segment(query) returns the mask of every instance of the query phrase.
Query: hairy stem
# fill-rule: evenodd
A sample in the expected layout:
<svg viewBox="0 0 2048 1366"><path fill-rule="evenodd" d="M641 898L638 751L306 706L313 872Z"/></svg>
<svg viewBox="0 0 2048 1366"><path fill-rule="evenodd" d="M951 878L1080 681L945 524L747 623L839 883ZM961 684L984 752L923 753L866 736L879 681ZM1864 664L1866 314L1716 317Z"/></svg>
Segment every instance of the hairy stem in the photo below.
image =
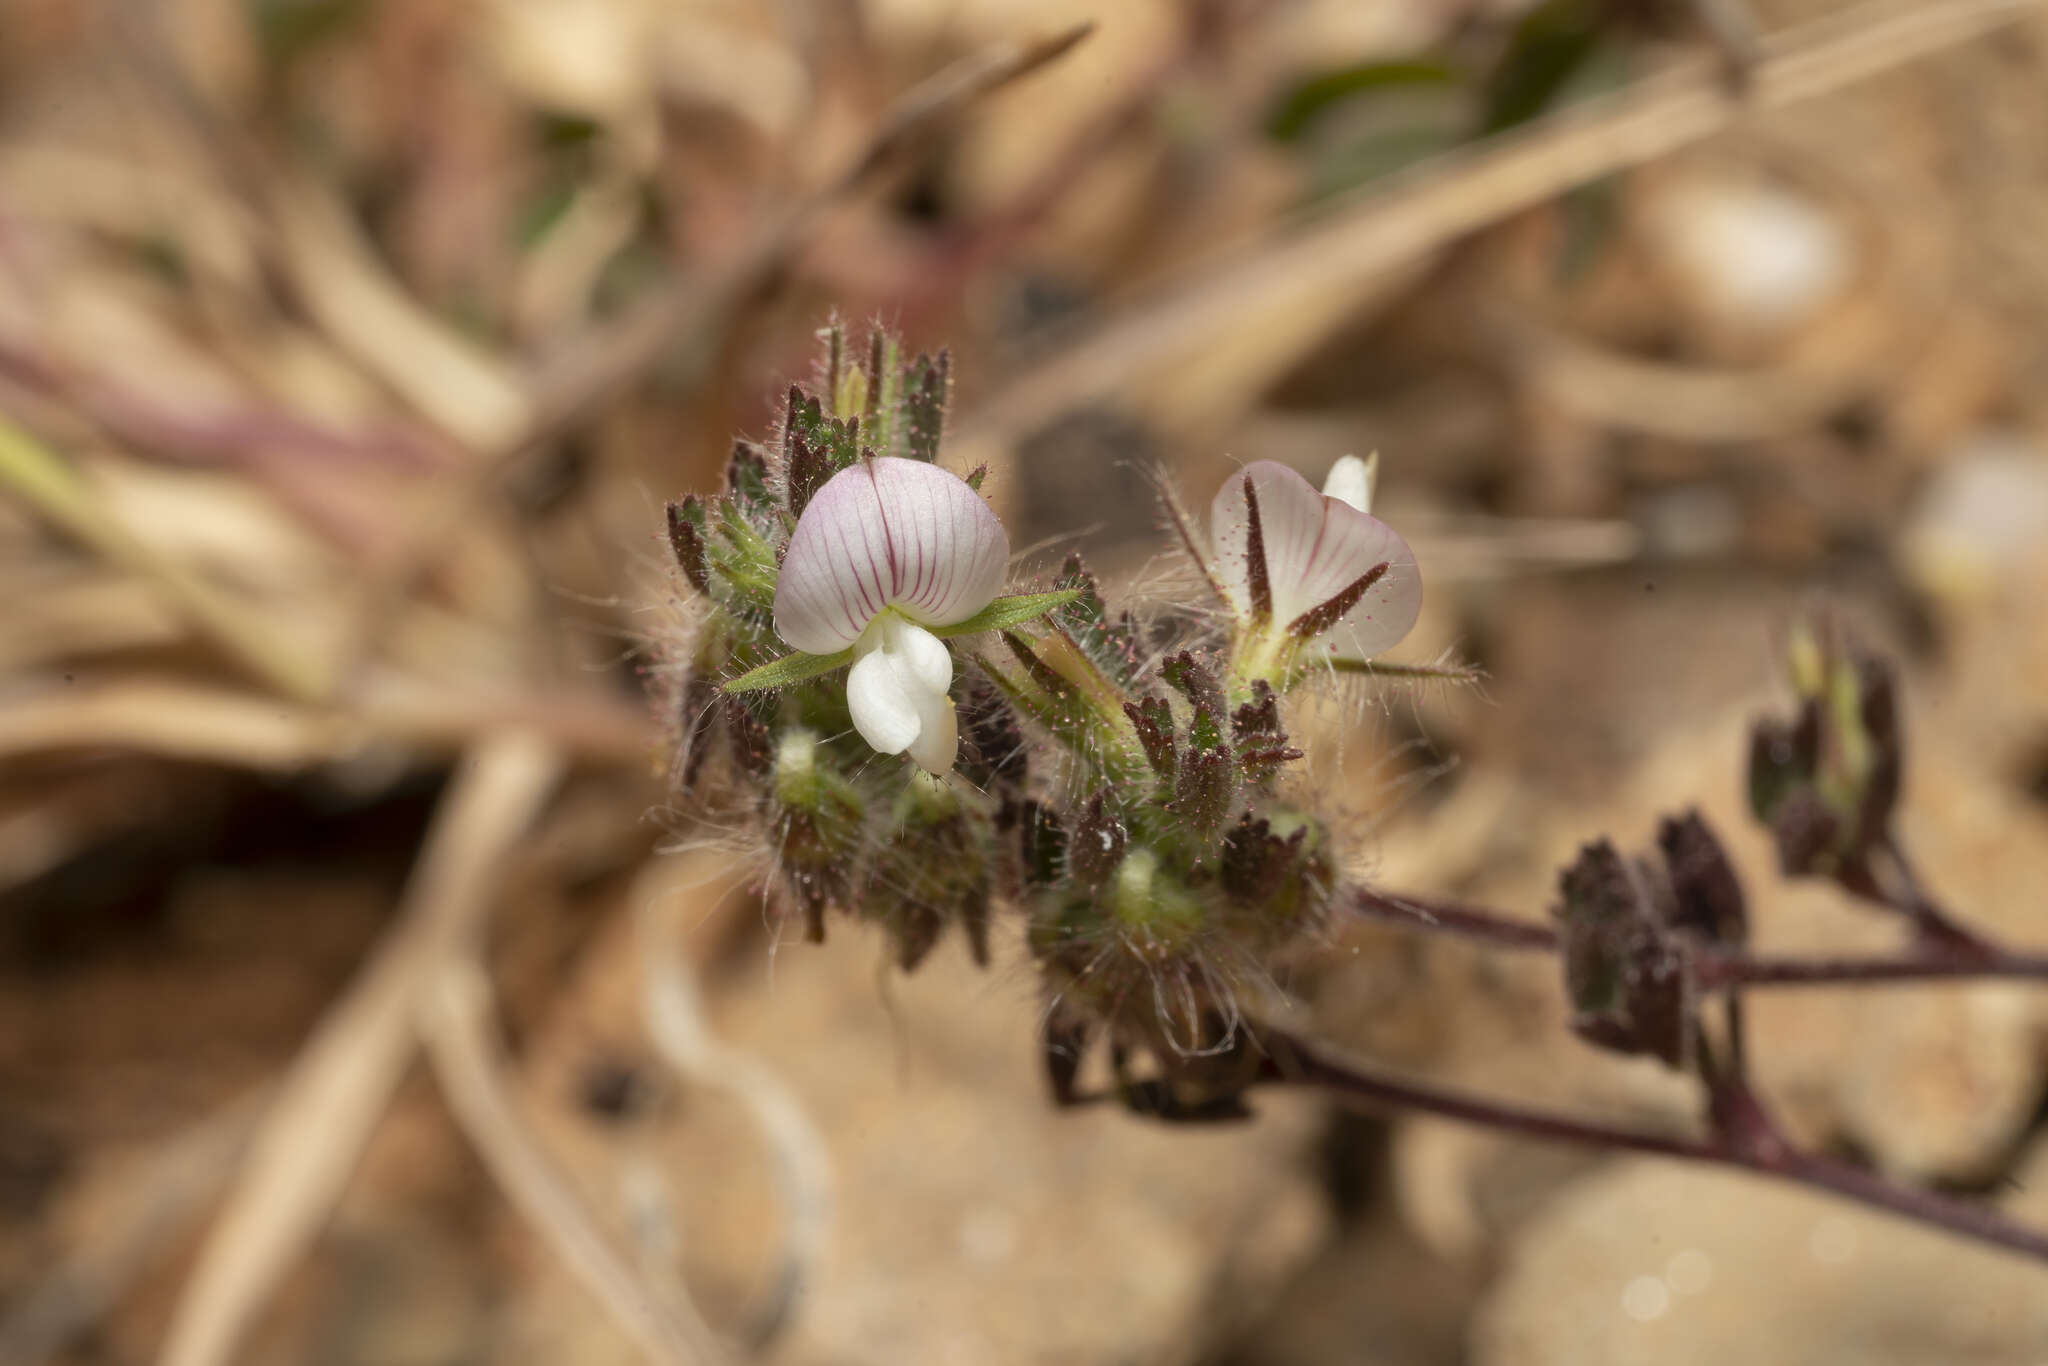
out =
<svg viewBox="0 0 2048 1366"><path fill-rule="evenodd" d="M1865 1169L1796 1149L1783 1140L1745 1089L1737 1098L1751 1103L1715 1107L1718 1129L1705 1138L1650 1132L1464 1094L1380 1074L1336 1058L1293 1036L1267 1029L1259 1037L1269 1053L1263 1082L1316 1088L1354 1101L1429 1113L1533 1139L1641 1153L1745 1170L1830 1193L1965 1238L2009 1249L2048 1263L2048 1233L2022 1225L1993 1209L1918 1188L1898 1186Z"/></svg>

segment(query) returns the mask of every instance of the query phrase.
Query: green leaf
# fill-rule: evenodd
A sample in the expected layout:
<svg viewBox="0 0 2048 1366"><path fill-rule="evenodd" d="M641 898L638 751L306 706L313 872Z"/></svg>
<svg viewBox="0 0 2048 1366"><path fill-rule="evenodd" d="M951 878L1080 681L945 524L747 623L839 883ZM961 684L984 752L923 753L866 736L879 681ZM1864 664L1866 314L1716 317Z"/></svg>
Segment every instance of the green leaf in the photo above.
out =
<svg viewBox="0 0 2048 1366"><path fill-rule="evenodd" d="M1566 89L1586 70L1612 31L1605 6L1582 0L1549 0L1526 13L1498 64L1484 81L1481 132L1490 134L1503 131L1534 118L1555 106Z"/></svg>
<svg viewBox="0 0 2048 1366"><path fill-rule="evenodd" d="M1396 88L1421 86L1442 87L1455 85L1456 74L1446 63L1430 60L1363 63L1315 76L1288 91L1267 118L1267 134L1278 141L1299 140L1325 111L1356 96Z"/></svg>
<svg viewBox="0 0 2048 1366"><path fill-rule="evenodd" d="M799 652L767 663L725 683L722 689L728 693L773 689L804 681L847 665L853 659L853 650L849 648L831 654L816 655Z"/></svg>
<svg viewBox="0 0 2048 1366"><path fill-rule="evenodd" d="M934 635L944 638L995 630L1002 630L1037 618L1075 601L1080 595L1079 589L1043 593L998 597L973 616L961 622L946 626L926 628Z"/></svg>

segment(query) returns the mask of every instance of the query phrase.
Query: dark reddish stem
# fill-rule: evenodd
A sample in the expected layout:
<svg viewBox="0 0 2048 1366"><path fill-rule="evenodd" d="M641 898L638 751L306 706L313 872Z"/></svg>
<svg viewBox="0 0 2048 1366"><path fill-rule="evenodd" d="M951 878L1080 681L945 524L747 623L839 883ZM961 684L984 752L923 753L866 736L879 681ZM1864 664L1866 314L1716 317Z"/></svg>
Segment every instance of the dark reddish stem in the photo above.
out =
<svg viewBox="0 0 2048 1366"><path fill-rule="evenodd" d="M1966 950L1933 937L1923 937L1909 952L1883 955L1760 955L1702 945L1695 951L1696 984L1707 989L1867 983L1871 984L1980 979L2048 979L2048 954L2007 950L1972 937ZM1483 907L1430 898L1399 896L1363 888L1352 890L1344 906L1354 914L1514 950L1556 952L1560 939L1552 926Z"/></svg>
<svg viewBox="0 0 2048 1366"><path fill-rule="evenodd" d="M1261 1036L1268 1050L1266 1083L1313 1087L1358 1102L1429 1113L1541 1141L1636 1152L1744 1170L1824 1191L1956 1235L2048 1260L2048 1234L2016 1222L1993 1209L1921 1189L1897 1186L1862 1168L1800 1151L1784 1141L1746 1088L1716 1106L1717 1132L1705 1138L1655 1133L1472 1096L1379 1074L1333 1057L1292 1036L1270 1031Z"/></svg>
<svg viewBox="0 0 2048 1366"><path fill-rule="evenodd" d="M1831 956L1749 955L1710 950L1701 952L1696 964L1696 983L1706 989L1841 984L1873 984L1996 979L2048 980L2048 955L2001 952L1993 957L1946 955L1936 949L1895 955Z"/></svg>
<svg viewBox="0 0 2048 1366"><path fill-rule="evenodd" d="M1481 942L1501 948L1555 952L1561 941L1554 927L1485 908L1433 898L1395 896L1369 888L1353 888L1344 906L1351 912L1368 918L1402 924Z"/></svg>

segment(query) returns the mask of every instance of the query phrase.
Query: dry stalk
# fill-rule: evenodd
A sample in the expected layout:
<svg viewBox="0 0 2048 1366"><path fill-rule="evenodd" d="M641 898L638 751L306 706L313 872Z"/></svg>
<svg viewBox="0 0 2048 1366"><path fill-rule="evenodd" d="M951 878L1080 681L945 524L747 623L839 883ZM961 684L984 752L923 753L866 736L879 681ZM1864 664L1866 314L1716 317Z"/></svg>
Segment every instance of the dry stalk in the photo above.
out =
<svg viewBox="0 0 2048 1366"><path fill-rule="evenodd" d="M660 1054L685 1080L727 1091L746 1108L772 1155L782 1202L782 1236L773 1285L748 1334L753 1346L764 1346L782 1330L823 1248L832 1219L832 1173L826 1143L800 1101L778 1074L759 1060L723 1044L706 1027L690 963L682 945L681 918L688 903L671 886L649 889L640 899L638 926L643 1021Z"/></svg>
<svg viewBox="0 0 2048 1366"><path fill-rule="evenodd" d="M343 709L300 707L255 693L210 686L142 680L54 685L0 705L0 756L78 747L113 747L258 771L288 773L357 756L374 743L396 743L420 750L452 753L506 730L531 731L578 758L622 767L644 763L656 738L651 723L638 709L589 694L488 694L442 686L429 688L404 680L368 686Z"/></svg>
<svg viewBox="0 0 2048 1366"><path fill-rule="evenodd" d="M954 443L968 465L1057 412L1129 392L1276 305L1356 298L1376 281L1456 239L1591 181L1649 162L1717 134L1745 117L1808 100L1983 34L2040 8L2039 0L1873 0L1847 11L1766 37L1742 93L1732 92L1719 63L1703 58L1365 188L1291 231L1263 238L1202 262L1081 333L1052 338L1047 359L1020 374L963 425ZM1326 309L1333 327L1343 315Z"/></svg>
<svg viewBox="0 0 2048 1366"><path fill-rule="evenodd" d="M420 1022L430 1061L457 1120L510 1200L655 1366L686 1366L723 1360L725 1352L681 1289L658 1284L641 1272L600 1225L520 1113L503 1080L504 1069L491 1018L489 981L482 967L466 948L442 967L421 1006Z"/></svg>
<svg viewBox="0 0 2048 1366"><path fill-rule="evenodd" d="M331 692L332 680L310 655L291 646L282 634L266 628L256 613L187 567L160 554L114 517L89 481L67 461L0 416L0 484L56 526L110 561L128 568L156 585L173 605L249 674L286 696L307 701L319 700Z"/></svg>
<svg viewBox="0 0 2048 1366"><path fill-rule="evenodd" d="M330 1216L373 1128L414 1055L418 1003L438 968L487 911L508 852L525 833L561 770L559 752L528 733L511 731L481 741L471 750L442 802L405 895L397 925L299 1053L252 1144L249 1159L213 1228L179 1301L159 1360L163 1366L224 1366L254 1317Z"/></svg>

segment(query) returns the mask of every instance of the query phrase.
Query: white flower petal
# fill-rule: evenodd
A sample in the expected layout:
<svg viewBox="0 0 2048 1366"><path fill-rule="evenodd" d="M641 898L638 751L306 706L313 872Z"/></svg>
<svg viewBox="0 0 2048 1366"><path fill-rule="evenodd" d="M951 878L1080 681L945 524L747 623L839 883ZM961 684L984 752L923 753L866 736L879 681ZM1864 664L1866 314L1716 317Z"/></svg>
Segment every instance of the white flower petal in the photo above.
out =
<svg viewBox="0 0 2048 1366"><path fill-rule="evenodd" d="M985 502L961 478L924 461L881 456L841 471L819 489L805 509L792 536L778 579L774 616L777 633L796 650L824 654L851 646L883 608L893 606L911 619L931 626L962 622L988 604L1000 589L1009 553L1007 534Z"/></svg>
<svg viewBox="0 0 2048 1366"><path fill-rule="evenodd" d="M958 754L958 725L954 704L944 692L927 693L918 696L920 727L919 736L908 749L909 757L927 771L942 775L952 770Z"/></svg>
<svg viewBox="0 0 2048 1366"><path fill-rule="evenodd" d="M1376 473L1377 455L1365 460L1348 454L1339 458L1332 466L1326 477L1322 492L1325 497L1333 498L1363 512L1370 513Z"/></svg>
<svg viewBox="0 0 2048 1366"><path fill-rule="evenodd" d="M940 640L915 622L892 617L886 624L885 650L900 659L900 666L928 692L943 695L950 689L953 673L953 660L950 652Z"/></svg>
<svg viewBox="0 0 2048 1366"><path fill-rule="evenodd" d="M1340 621L1322 634L1331 651L1350 658L1367 658L1394 645L1412 629L1421 608L1421 578L1410 547L1391 527L1346 503L1320 494L1296 472L1273 461L1258 461L1228 479L1212 503L1212 531L1219 575L1235 609L1248 614L1254 607L1248 487L1257 500L1273 625L1281 627L1338 595L1382 563L1388 567Z"/></svg>
<svg viewBox="0 0 2048 1366"><path fill-rule="evenodd" d="M917 741L923 725L911 692L904 687L895 660L887 651L875 650L856 661L848 673L847 702L856 729L870 746L882 754L899 754Z"/></svg>
<svg viewBox="0 0 2048 1366"><path fill-rule="evenodd" d="M1423 595L1421 575L1412 553L1403 539L1384 524L1369 518L1373 523L1372 541L1377 548L1364 551L1358 559L1387 564L1389 569L1337 623L1319 636L1329 655L1348 659L1368 660L1390 649L1407 636L1419 618Z"/></svg>
<svg viewBox="0 0 2048 1366"><path fill-rule="evenodd" d="M866 632L855 647L857 657L848 675L848 705L856 729L872 747L883 754L908 753L915 762L933 773L944 774L952 768L958 752L957 716L948 692L952 676L952 654L926 629L891 613Z"/></svg>

